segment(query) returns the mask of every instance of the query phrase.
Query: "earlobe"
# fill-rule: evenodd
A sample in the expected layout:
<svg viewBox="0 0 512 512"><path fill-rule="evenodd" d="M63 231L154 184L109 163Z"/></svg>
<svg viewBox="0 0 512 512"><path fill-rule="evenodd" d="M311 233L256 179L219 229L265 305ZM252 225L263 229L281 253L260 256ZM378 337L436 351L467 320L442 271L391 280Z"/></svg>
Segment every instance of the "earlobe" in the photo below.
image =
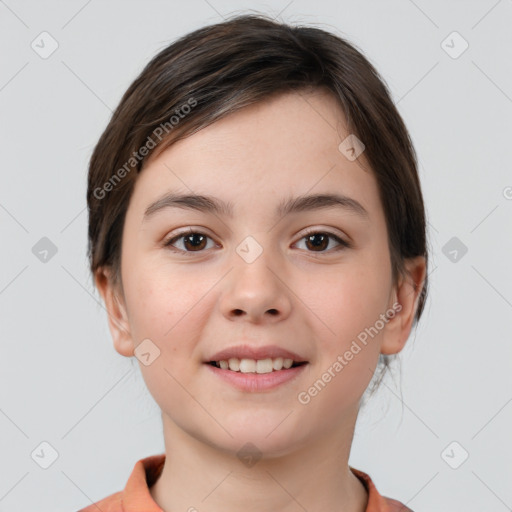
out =
<svg viewBox="0 0 512 512"><path fill-rule="evenodd" d="M410 259L406 261L407 277L401 277L394 294L394 300L389 307L395 311L394 316L387 323L384 329L381 346L381 353L387 355L395 354L401 351L404 347L411 331L418 305L419 298L423 290L426 273L426 259L422 256Z"/></svg>
<svg viewBox="0 0 512 512"><path fill-rule="evenodd" d="M125 304L123 299L119 297L121 294L115 285L110 268L101 268L96 272L95 279L96 286L103 299L107 311L109 327L113 341L114 347L117 352L123 356L130 357L134 355L134 346L132 338Z"/></svg>

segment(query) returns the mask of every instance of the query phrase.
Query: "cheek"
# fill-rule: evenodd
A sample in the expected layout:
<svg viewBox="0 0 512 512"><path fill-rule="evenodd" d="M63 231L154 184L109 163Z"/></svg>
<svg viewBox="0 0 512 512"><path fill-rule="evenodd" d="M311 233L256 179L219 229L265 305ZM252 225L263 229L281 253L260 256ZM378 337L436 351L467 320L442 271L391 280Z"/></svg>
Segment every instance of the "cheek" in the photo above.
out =
<svg viewBox="0 0 512 512"><path fill-rule="evenodd" d="M318 361L308 379L308 387L300 390L302 394L299 403L314 417L335 417L340 421L355 408L371 380L379 359L382 330L382 321L379 316L386 313L387 298L389 291L384 267L379 269L362 265L358 268L352 267L346 273L340 272L329 281L329 291L322 294L319 284L312 292L318 298L322 297L321 305L318 309L318 318L314 316L316 341L318 348Z"/></svg>
<svg viewBox="0 0 512 512"><path fill-rule="evenodd" d="M127 272L125 293L129 311L131 334L136 346L144 339L150 339L158 349L158 356L147 366L140 362L139 364L143 378L149 391L162 410L170 410L174 407L183 408L190 407L190 397L182 386L188 390L194 388L189 379L197 369L199 355L195 350L204 325L204 312L208 300L198 301L212 284L182 273L165 271L165 267L147 258L139 266L132 257L131 273Z"/></svg>
<svg viewBox="0 0 512 512"><path fill-rule="evenodd" d="M379 359L381 339L384 325L380 315L386 313L391 280L390 270L385 259L369 261L363 261L362 256L357 265L347 265L346 272L342 271L332 276L322 298L323 306L318 308L320 320L316 320L317 341L319 348L319 363L310 377L310 391L304 390L311 401L311 412L321 415L333 414L342 416L347 413L347 408L355 407L371 380ZM322 290L318 286L314 293L319 299Z"/></svg>
<svg viewBox="0 0 512 512"><path fill-rule="evenodd" d="M340 349L366 329L373 325L386 312L390 281L387 277L387 268L381 264L372 265L364 264L347 266L346 271L340 271L325 282L326 286L316 288L315 293L318 303L315 311L319 311L319 318L323 321L322 332L326 333L321 337L330 345Z"/></svg>
<svg viewBox="0 0 512 512"><path fill-rule="evenodd" d="M165 355L170 354L190 353L204 323L204 312L209 296L202 298L216 282L199 276L191 270L176 271L176 269L148 257L139 261L133 256L130 267L127 260L127 268L132 270L127 272L125 293L128 306L133 339L137 343L146 338L153 340Z"/></svg>

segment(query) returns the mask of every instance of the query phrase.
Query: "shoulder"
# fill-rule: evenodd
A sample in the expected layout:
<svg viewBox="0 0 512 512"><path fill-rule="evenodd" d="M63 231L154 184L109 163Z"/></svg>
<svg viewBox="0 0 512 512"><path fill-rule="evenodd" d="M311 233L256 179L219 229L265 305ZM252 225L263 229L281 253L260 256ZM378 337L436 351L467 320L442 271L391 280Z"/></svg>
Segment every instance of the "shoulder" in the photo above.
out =
<svg viewBox="0 0 512 512"><path fill-rule="evenodd" d="M386 503L389 507L389 512L413 512L412 510L400 502L396 500L383 496L383 497L386 501Z"/></svg>
<svg viewBox="0 0 512 512"><path fill-rule="evenodd" d="M124 508L122 502L122 491L119 491L104 498L99 501L77 511L78 512L97 512L101 509L101 512L124 512Z"/></svg>

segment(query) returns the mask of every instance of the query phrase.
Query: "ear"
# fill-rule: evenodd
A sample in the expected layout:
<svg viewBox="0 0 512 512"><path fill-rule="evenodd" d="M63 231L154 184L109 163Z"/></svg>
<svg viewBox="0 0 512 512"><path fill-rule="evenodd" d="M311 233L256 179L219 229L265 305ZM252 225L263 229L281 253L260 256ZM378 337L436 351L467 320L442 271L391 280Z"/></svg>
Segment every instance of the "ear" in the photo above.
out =
<svg viewBox="0 0 512 512"><path fill-rule="evenodd" d="M422 255L411 259L406 260L407 278L401 277L397 286L392 295L393 299L387 307L395 311L394 318L389 315L389 319L384 329L381 347L381 353L389 355L400 352L404 347L409 336L417 309L419 298L423 290L426 273L426 260ZM397 305L393 308L395 302L400 304L401 308Z"/></svg>
<svg viewBox="0 0 512 512"><path fill-rule="evenodd" d="M133 356L135 347L132 339L131 334L126 307L122 294L118 289L113 280L111 268L103 267L96 272L95 279L96 286L105 303L106 310L107 310L109 326L115 350L120 354L129 357Z"/></svg>

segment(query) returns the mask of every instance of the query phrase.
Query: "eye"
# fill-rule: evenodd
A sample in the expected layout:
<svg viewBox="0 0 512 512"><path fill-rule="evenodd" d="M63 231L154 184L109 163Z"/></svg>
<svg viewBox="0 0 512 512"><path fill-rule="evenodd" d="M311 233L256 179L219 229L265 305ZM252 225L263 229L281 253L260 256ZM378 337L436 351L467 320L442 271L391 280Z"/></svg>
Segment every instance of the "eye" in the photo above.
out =
<svg viewBox="0 0 512 512"><path fill-rule="evenodd" d="M201 252L205 247L206 240L210 238L210 237L200 232L190 229L186 232L183 232L175 236L164 242L164 246L168 247L177 252L187 253L196 252ZM172 249L174 245L176 241L180 241L182 238L185 249Z"/></svg>
<svg viewBox="0 0 512 512"><path fill-rule="evenodd" d="M342 239L338 236L333 233L327 231L313 230L309 230L300 240L306 240L306 245L313 248L312 252L328 252L324 250L329 246L329 240L332 239L338 243L338 247L333 250L338 251L346 248L350 248L351 244Z"/></svg>

